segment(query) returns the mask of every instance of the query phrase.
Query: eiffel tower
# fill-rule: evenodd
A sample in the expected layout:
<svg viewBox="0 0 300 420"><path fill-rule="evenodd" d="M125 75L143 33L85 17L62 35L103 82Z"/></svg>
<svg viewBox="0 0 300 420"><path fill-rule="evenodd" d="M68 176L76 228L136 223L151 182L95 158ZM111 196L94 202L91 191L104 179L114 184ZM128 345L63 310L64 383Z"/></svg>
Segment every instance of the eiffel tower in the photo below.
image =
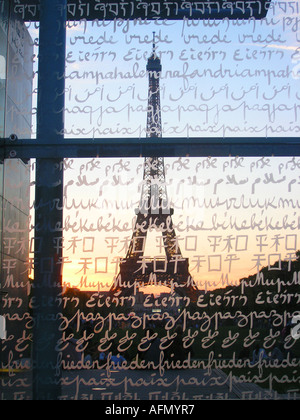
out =
<svg viewBox="0 0 300 420"><path fill-rule="evenodd" d="M160 157L146 157L144 163L144 170L141 197L139 207L136 211L137 217L135 227L127 253L126 258L121 261L119 274L110 290L112 294L132 295L137 286L160 285L168 287L182 297L188 296L192 303L196 301L199 293L189 273L189 260L183 257L181 252L173 225L172 218L174 211L169 205L166 184L164 158ZM156 53L155 32L153 32L153 47L152 54L148 60L147 67L149 78L148 106L147 115L147 138L162 138L160 94L160 76L162 69L161 62ZM145 258L144 253L147 233L151 230L161 231L165 257Z"/></svg>

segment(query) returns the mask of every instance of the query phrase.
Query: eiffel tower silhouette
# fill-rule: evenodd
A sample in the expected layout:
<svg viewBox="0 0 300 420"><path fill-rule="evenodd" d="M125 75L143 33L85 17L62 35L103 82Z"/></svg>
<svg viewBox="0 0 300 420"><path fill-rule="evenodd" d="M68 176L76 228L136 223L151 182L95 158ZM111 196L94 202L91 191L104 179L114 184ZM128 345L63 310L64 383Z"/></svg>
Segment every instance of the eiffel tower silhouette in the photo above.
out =
<svg viewBox="0 0 300 420"><path fill-rule="evenodd" d="M187 296L194 303L197 299L199 292L189 273L189 261L182 256L172 221L173 210L169 205L166 184L164 158L160 157L146 157L144 163L144 171L141 196L139 207L136 211L137 217L134 230L126 256L120 263L120 271L110 291L113 294L132 295L137 286L160 285L170 287L172 291L183 297ZM148 60L147 67L149 78L147 121L147 138L162 138L160 94L160 75L162 70L161 61L156 54L155 35L154 31L153 36L153 47L152 54ZM148 231L154 230L161 232L165 257L148 258L144 256L145 245Z"/></svg>

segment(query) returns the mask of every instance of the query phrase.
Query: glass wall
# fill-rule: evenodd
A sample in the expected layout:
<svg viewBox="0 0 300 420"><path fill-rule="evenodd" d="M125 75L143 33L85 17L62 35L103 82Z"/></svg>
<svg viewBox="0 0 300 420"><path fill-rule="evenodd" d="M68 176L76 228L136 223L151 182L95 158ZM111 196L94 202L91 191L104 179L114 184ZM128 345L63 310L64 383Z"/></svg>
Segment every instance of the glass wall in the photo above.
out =
<svg viewBox="0 0 300 420"><path fill-rule="evenodd" d="M199 400L235 399L300 399L299 284L300 280L299 149L299 7L297 3L244 2L222 3L165 2L91 2L69 4L66 34L66 56L62 64L52 47L64 45L55 38L61 30L54 9L47 8L49 23L38 6L13 1L11 22L8 39L5 127L3 135L15 134L24 141L7 142L4 151L2 266L2 314L6 319L7 338L1 341L1 399L29 399L102 400L105 414L112 414L117 405L139 404L140 400L163 403L183 401L192 411ZM49 9L55 15L48 40L41 26L51 26ZM54 79L58 83L53 92L46 91ZM65 123L57 122L63 113Z"/></svg>

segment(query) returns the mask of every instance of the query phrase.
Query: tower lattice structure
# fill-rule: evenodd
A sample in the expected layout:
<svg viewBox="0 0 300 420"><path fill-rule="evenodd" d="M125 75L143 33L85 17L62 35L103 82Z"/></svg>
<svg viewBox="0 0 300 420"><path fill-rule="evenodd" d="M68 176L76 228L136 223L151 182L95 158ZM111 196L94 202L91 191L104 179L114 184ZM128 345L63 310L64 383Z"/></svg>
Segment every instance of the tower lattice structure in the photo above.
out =
<svg viewBox="0 0 300 420"><path fill-rule="evenodd" d="M136 219L135 226L126 257L121 261L119 273L111 289L111 293L118 294L132 295L137 286L158 285L164 285L170 288L181 296L188 296L192 303L196 301L199 292L193 281L189 271L189 260L183 257L173 225L172 216L174 212L170 207L167 193L164 160L163 157L145 157L142 190L139 207L136 211ZM148 60L147 69L149 81L147 121L147 138L162 138L162 125L160 95L160 77L162 69L161 62L156 53L155 38L154 34L152 54ZM158 257L148 258L144 256L147 233L151 230L161 232L165 257Z"/></svg>

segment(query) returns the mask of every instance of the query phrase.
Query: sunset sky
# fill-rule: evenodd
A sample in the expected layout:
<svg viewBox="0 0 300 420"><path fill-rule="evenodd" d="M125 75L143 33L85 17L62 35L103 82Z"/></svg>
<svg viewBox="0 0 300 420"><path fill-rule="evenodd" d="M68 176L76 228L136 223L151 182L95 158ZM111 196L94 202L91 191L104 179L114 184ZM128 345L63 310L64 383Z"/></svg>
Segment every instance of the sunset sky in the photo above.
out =
<svg viewBox="0 0 300 420"><path fill-rule="evenodd" d="M299 210L293 206L300 207L297 199L299 192L299 178L296 174L295 162L290 159L267 159L249 158L241 159L240 164L243 168L227 169L233 159L218 158L214 162L214 168L196 171L196 167L203 166L204 158L185 158L184 162L187 169L177 170L184 160L166 159L165 163L168 167L167 176L169 199L175 210L172 217L182 253L185 258L189 258L190 273L201 289L211 289L228 285L226 281L222 285L222 278L236 285L240 279L256 272L258 267L273 265L278 260L282 261L292 259L299 246ZM124 258L131 237L135 214L134 210L138 205L139 195L138 191L142 176L138 166L143 163L143 159L123 160L130 172L118 174L118 181L124 183L129 182L128 187L115 185L115 179L104 175L115 164L117 169L120 160L98 159L97 170L82 172L91 186L82 187L78 181L79 167L66 170L65 185L71 182L75 194L66 198L66 206L74 205L84 207L91 205L98 208L82 210L71 208L65 211L65 248L64 255L71 261L65 265L64 282L79 286L81 279L86 279L87 284L99 285L109 283L118 273L118 258ZM154 231L148 234L144 253L145 257L163 256L164 252L161 241L162 233ZM194 173L197 173L197 183L203 185L189 186ZM283 164L289 168L283 172ZM267 165L260 169L253 167Z"/></svg>

